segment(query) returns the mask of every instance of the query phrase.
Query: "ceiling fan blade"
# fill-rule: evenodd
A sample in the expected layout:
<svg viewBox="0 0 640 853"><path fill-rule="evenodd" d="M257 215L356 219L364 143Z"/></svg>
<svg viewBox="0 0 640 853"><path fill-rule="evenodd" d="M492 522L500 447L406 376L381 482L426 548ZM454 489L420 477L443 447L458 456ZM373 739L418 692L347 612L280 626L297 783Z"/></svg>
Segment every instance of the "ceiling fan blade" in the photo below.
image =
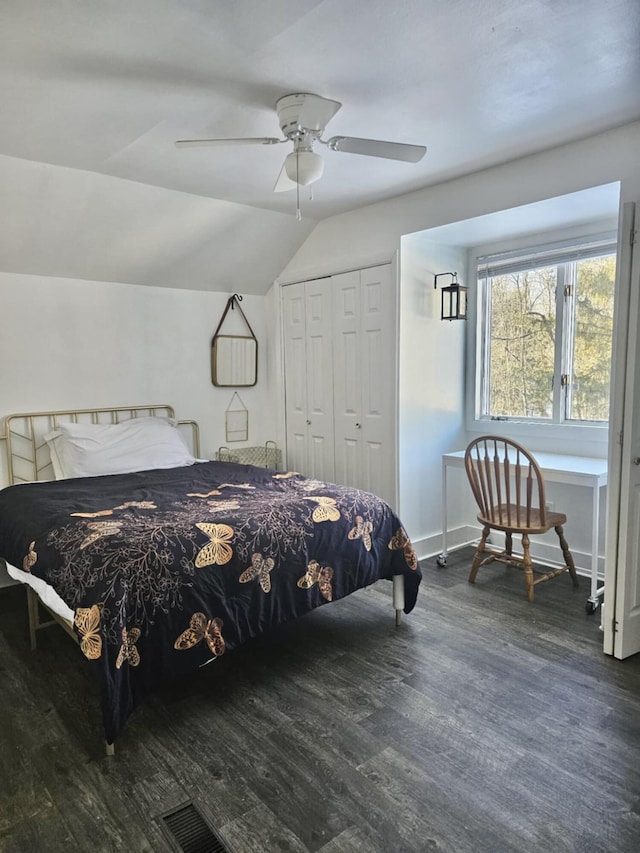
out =
<svg viewBox="0 0 640 853"><path fill-rule="evenodd" d="M176 147L219 146L246 145L272 145L288 141L283 139L272 137L262 137L260 138L224 138L202 139L193 139L179 140L175 142Z"/></svg>
<svg viewBox="0 0 640 853"><path fill-rule="evenodd" d="M331 150L377 157L415 163L422 159L427 149L423 146L353 137L336 136L329 139L326 143Z"/></svg>
<svg viewBox="0 0 640 853"><path fill-rule="evenodd" d="M342 106L341 102L314 95L303 95L304 99L299 116L299 125L304 128L309 130L322 131Z"/></svg>
<svg viewBox="0 0 640 853"><path fill-rule="evenodd" d="M277 180L273 190L273 192L283 192L295 189L297 185L296 182L290 179L286 172L286 159L283 164Z"/></svg>

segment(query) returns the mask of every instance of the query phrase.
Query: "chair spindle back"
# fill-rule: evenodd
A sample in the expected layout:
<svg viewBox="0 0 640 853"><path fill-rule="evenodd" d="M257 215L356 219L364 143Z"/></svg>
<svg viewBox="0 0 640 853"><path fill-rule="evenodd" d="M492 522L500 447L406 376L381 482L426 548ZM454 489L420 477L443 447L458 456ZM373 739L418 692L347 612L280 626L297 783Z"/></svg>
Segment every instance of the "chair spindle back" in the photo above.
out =
<svg viewBox="0 0 640 853"><path fill-rule="evenodd" d="M472 490L483 520L506 527L529 528L534 520L531 514L536 513L535 525L545 525L546 519L544 480L538 465L529 452L520 444L504 437L484 435L471 442L465 453L465 466Z"/></svg>

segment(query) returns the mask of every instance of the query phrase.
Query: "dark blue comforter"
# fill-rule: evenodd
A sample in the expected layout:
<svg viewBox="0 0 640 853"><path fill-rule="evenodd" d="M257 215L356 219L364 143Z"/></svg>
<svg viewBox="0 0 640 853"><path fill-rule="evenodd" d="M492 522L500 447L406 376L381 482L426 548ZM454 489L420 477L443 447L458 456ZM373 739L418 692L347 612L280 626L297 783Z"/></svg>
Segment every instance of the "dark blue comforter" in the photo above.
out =
<svg viewBox="0 0 640 853"><path fill-rule="evenodd" d="M163 680L191 671L274 626L396 573L405 577L405 613L415 605L421 575L416 556L397 516L386 503L373 495L353 489L245 465L211 462L175 469L12 486L0 491L0 553L9 563L47 581L75 613L74 624L83 653L99 671L106 739L113 742L131 713L149 691Z"/></svg>

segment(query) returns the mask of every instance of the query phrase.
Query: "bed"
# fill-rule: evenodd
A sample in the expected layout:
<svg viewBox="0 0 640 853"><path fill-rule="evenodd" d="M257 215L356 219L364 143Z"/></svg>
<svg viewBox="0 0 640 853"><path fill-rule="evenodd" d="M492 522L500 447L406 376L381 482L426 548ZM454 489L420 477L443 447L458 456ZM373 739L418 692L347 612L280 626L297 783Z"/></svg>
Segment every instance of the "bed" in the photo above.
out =
<svg viewBox="0 0 640 853"><path fill-rule="evenodd" d="M171 406L141 407L27 414L6 417L9 486L0 492L0 552L12 577L27 584L32 649L40 627L38 601L75 638L98 676L108 754L131 713L157 685L205 666L279 624L302 615L382 579L393 581L395 617L414 608L421 577L416 555L398 517L384 501L369 493L304 477L298 473L199 459L197 424L175 421ZM124 433L136 434L142 445L129 458ZM159 435L172 448L154 456L153 445ZM180 431L183 427L191 431L193 455ZM114 448L104 449L117 433Z"/></svg>

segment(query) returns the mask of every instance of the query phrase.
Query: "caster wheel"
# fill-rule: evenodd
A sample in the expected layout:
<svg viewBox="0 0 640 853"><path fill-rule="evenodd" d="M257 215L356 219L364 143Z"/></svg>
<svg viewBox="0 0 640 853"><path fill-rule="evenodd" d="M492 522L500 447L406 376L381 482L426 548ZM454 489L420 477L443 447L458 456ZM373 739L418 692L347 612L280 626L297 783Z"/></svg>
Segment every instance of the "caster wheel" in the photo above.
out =
<svg viewBox="0 0 640 853"><path fill-rule="evenodd" d="M439 567L445 567L447 564L447 556L442 553L437 557L436 562Z"/></svg>
<svg viewBox="0 0 640 853"><path fill-rule="evenodd" d="M596 612L598 605L591 601L587 601L585 608L588 615L591 615Z"/></svg>

